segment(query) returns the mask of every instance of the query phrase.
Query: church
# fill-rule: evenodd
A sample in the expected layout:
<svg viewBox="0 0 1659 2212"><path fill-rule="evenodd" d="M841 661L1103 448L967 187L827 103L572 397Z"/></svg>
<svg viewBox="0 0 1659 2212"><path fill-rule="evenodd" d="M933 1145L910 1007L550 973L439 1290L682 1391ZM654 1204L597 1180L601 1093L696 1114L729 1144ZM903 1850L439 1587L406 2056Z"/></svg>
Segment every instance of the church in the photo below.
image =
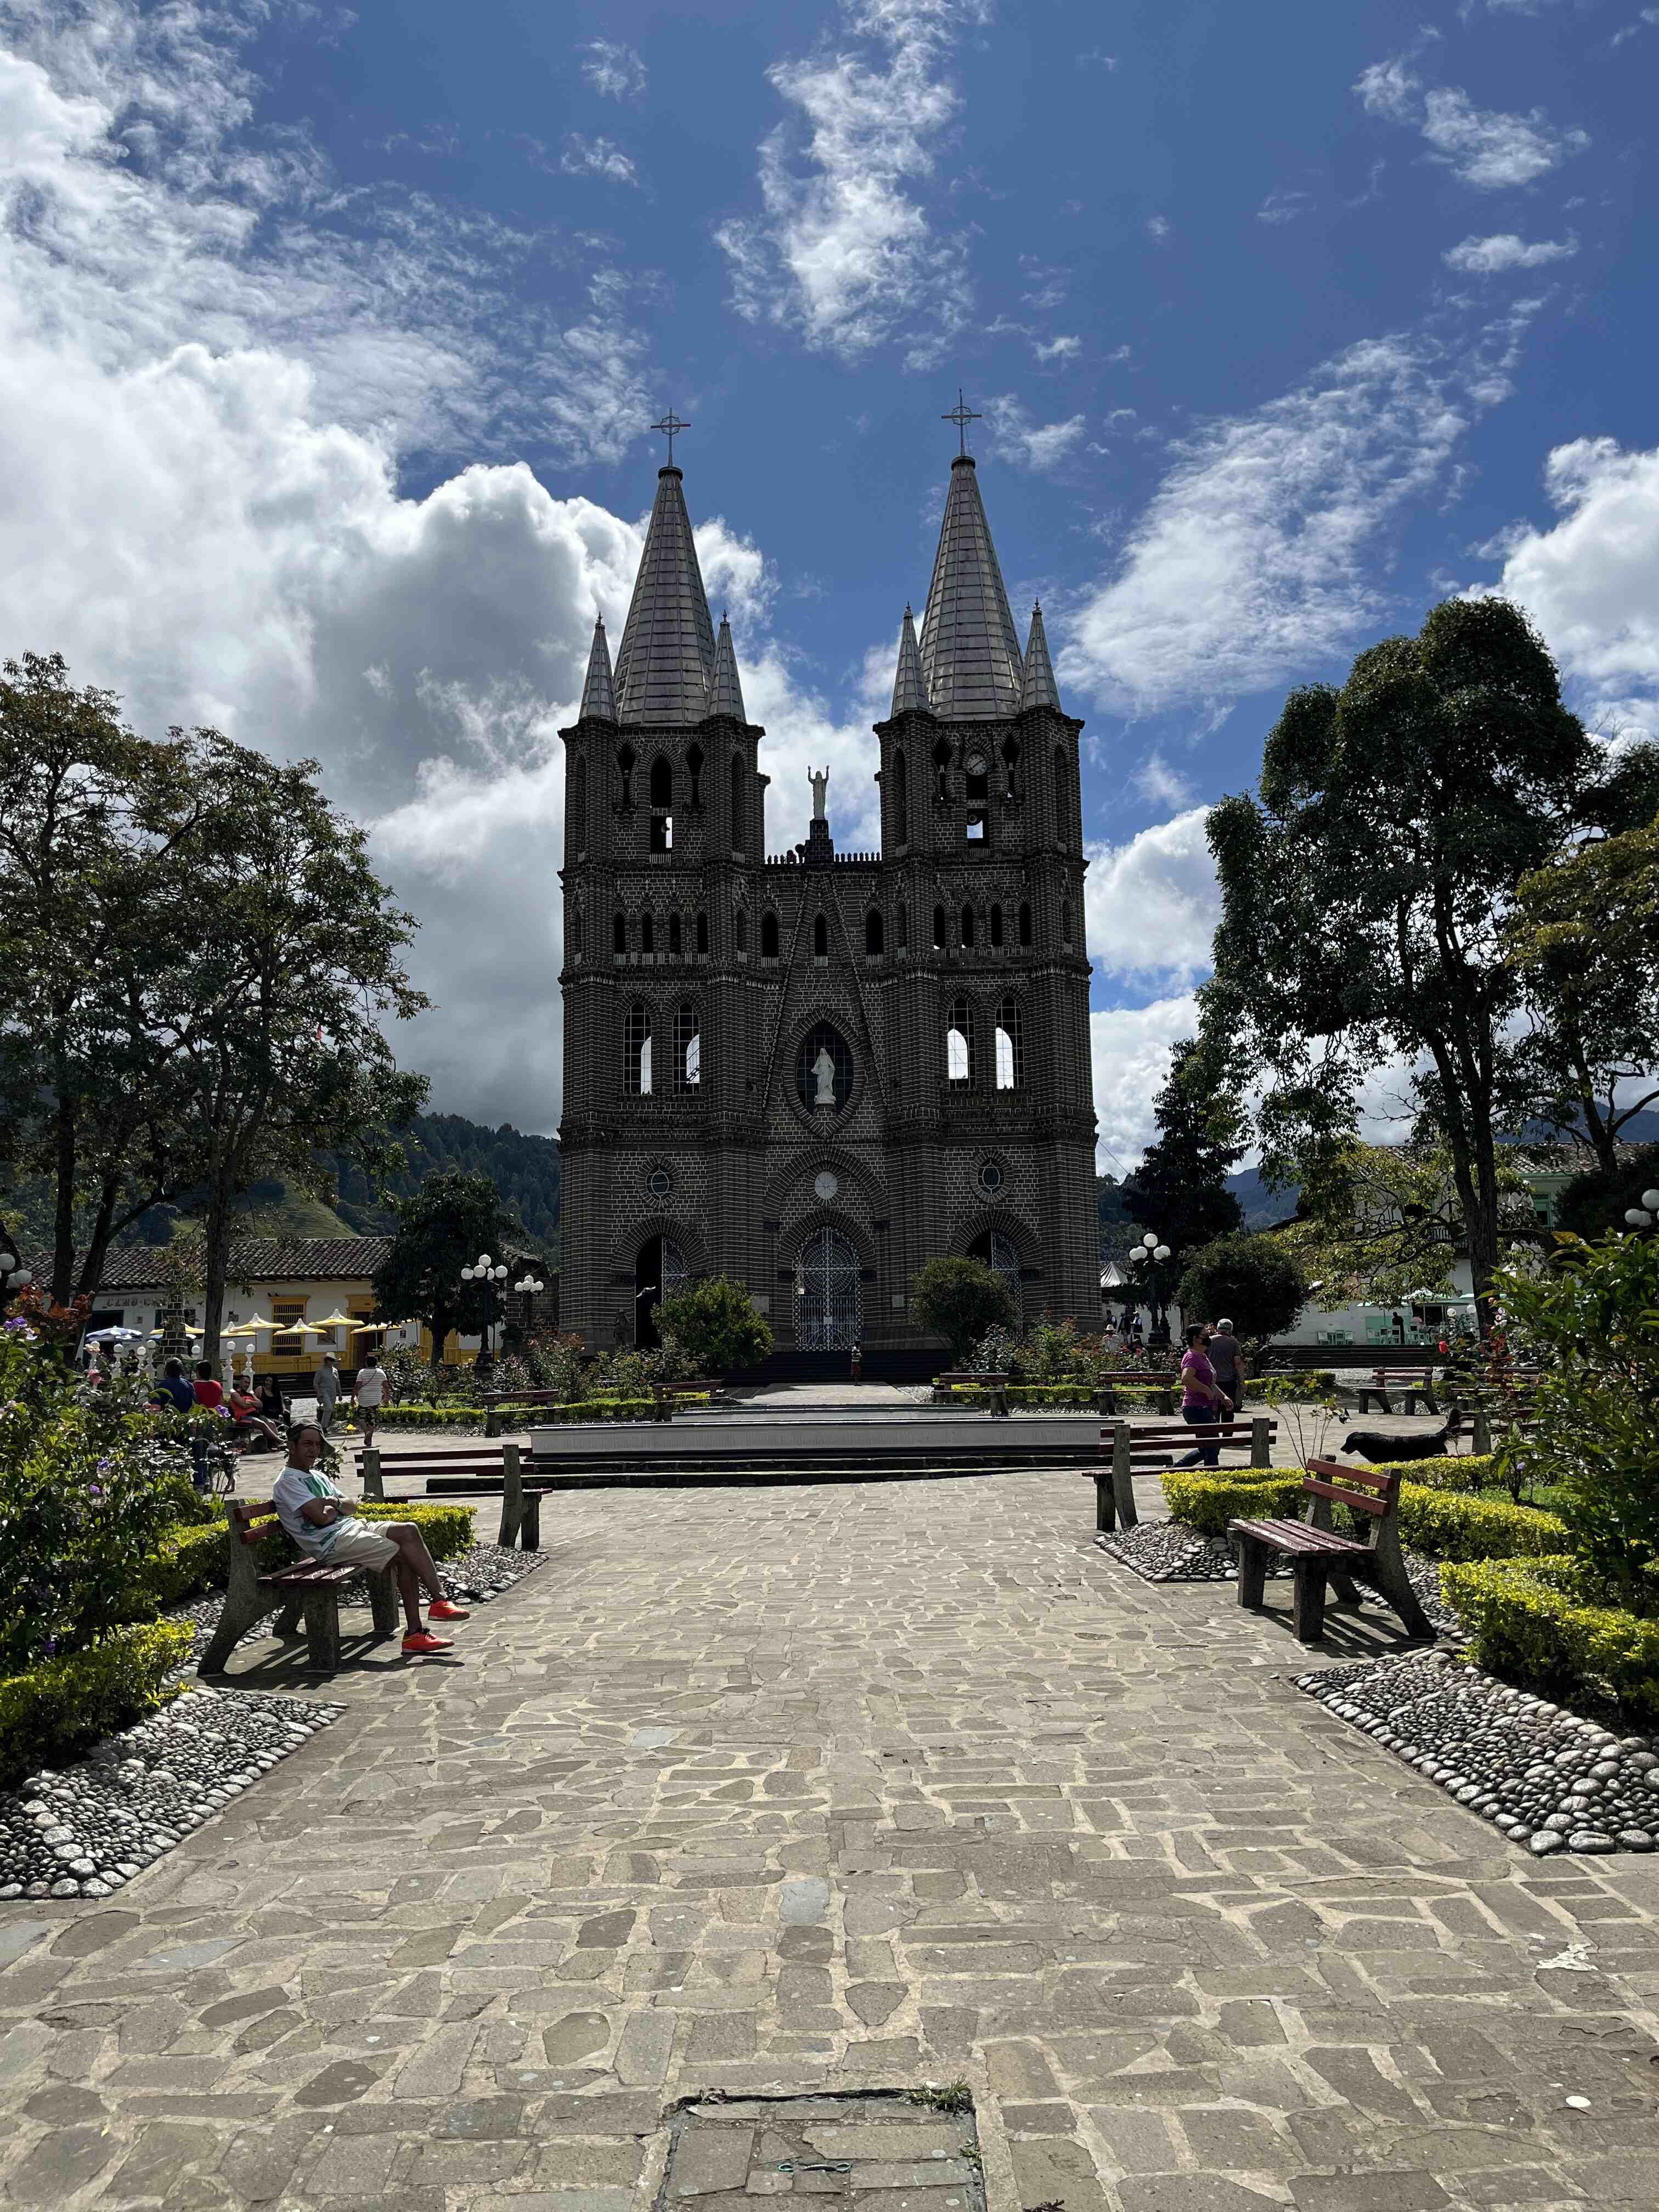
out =
<svg viewBox="0 0 1659 2212"><path fill-rule="evenodd" d="M873 726L881 849L836 851L824 775L815 775L806 833L783 854L769 854L763 729L748 720L730 624L712 625L678 465L660 469L649 529L614 666L602 620L596 625L578 719L565 731L562 1324L589 1346L655 1343L655 1307L689 1277L719 1273L744 1283L774 1328L779 1372L841 1371L856 1346L871 1376L928 1372L930 1344L908 1310L911 1279L935 1255L976 1255L1005 1279L1027 1322L1046 1310L1098 1328L1098 1269L1078 720L1062 711L1038 607L1021 650L981 496L973 455L953 459L921 635L905 608L889 718Z"/></svg>

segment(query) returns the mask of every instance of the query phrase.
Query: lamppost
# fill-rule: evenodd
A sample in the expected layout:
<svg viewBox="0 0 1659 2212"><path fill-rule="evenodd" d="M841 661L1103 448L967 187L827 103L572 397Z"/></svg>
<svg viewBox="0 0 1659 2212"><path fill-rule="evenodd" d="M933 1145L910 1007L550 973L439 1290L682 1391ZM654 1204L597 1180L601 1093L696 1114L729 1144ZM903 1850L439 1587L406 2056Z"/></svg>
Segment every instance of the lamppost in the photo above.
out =
<svg viewBox="0 0 1659 2212"><path fill-rule="evenodd" d="M1632 1228L1641 1229L1652 1227L1659 1212L1659 1188L1648 1188L1642 1191L1639 1206L1626 1209L1624 1218Z"/></svg>
<svg viewBox="0 0 1659 2212"><path fill-rule="evenodd" d="M1158 1271L1171 1256L1170 1248L1160 1241L1155 1233L1148 1231L1130 1255L1132 1264L1145 1270L1145 1288L1152 1309L1154 1333L1166 1316L1164 1289Z"/></svg>
<svg viewBox="0 0 1659 2212"><path fill-rule="evenodd" d="M0 1307L3 1307L19 1291L27 1287L33 1280L32 1270L23 1264L20 1250L9 1231L0 1229Z"/></svg>
<svg viewBox="0 0 1659 2212"><path fill-rule="evenodd" d="M505 1280L509 1270L505 1264L493 1262L490 1255L482 1252L472 1265L460 1269L462 1283L477 1282L484 1285L484 1316L478 1365L493 1364L490 1333L494 1316L494 1285Z"/></svg>
<svg viewBox="0 0 1659 2212"><path fill-rule="evenodd" d="M515 1293L528 1299L539 1295L546 1289L544 1281L535 1277L532 1270L526 1269L525 1276L513 1285ZM527 1324L529 1315L526 1308L526 1320Z"/></svg>

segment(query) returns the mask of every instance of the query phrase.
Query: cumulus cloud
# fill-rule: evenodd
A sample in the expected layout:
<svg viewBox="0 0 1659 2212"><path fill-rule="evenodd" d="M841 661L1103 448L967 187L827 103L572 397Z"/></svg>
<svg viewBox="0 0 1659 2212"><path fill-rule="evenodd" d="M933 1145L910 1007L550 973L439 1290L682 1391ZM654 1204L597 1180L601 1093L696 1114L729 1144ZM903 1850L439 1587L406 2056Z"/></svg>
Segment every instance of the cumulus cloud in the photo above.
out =
<svg viewBox="0 0 1659 2212"><path fill-rule="evenodd" d="M636 185L639 182L636 166L633 159L611 141L601 136L591 138L573 131L566 137L561 158L561 168L566 174L600 176L611 181Z"/></svg>
<svg viewBox="0 0 1659 2212"><path fill-rule="evenodd" d="M1443 253L1443 259L1450 267L1463 273L1495 274L1515 269L1529 269L1575 257L1579 248L1576 236L1561 240L1525 241L1511 232L1483 238L1471 236Z"/></svg>
<svg viewBox="0 0 1659 2212"><path fill-rule="evenodd" d="M1367 67L1354 86L1368 112L1389 120L1417 128L1432 150L1432 157L1451 168L1462 181L1478 190L1510 189L1534 182L1589 145L1589 136L1581 130L1556 131L1537 107L1525 115L1477 109L1465 91L1454 88L1425 88L1403 57Z"/></svg>
<svg viewBox="0 0 1659 2212"><path fill-rule="evenodd" d="M1036 423L1017 398L1004 394L986 398L982 410L993 449L1000 457L1040 472L1052 470L1079 447L1086 433L1086 419L1081 415L1047 424Z"/></svg>
<svg viewBox="0 0 1659 2212"><path fill-rule="evenodd" d="M944 73L951 42L985 11L980 0L852 0L846 21L859 45L774 65L769 80L799 116L774 130L759 148L760 216L732 218L715 232L731 264L733 306L744 317L797 327L811 345L855 360L892 337L902 337L913 366L929 362L964 322L969 303L965 253L958 240L935 234L921 198L961 100Z"/></svg>
<svg viewBox="0 0 1659 2212"><path fill-rule="evenodd" d="M1148 234L1155 242L1163 243L1171 235L1172 227L1170 221L1162 214L1157 214L1147 219L1145 227Z"/></svg>
<svg viewBox="0 0 1659 2212"><path fill-rule="evenodd" d="M1615 730L1659 738L1659 603L1653 583L1659 572L1659 448L1629 452L1607 437L1576 441L1552 450L1545 467L1545 489L1561 519L1547 529L1525 526L1509 534L1498 591L1528 609L1561 664L1572 696L1581 710Z"/></svg>
<svg viewBox="0 0 1659 2212"><path fill-rule="evenodd" d="M638 97L643 93L648 79L646 64L636 49L621 42L597 38L579 49L586 57L581 64L583 76L596 91L605 96L621 100Z"/></svg>
<svg viewBox="0 0 1659 2212"><path fill-rule="evenodd" d="M1097 1166L1103 1171L1120 1175L1134 1165L1157 1133L1152 1102L1168 1075L1174 1044L1197 1033L1196 1003L1191 993L1181 993L1136 1008L1096 1009L1091 1013L1091 1039L1095 1107L1097 1122Z"/></svg>
<svg viewBox="0 0 1659 2212"><path fill-rule="evenodd" d="M1467 412L1455 402L1446 367L1424 343L1392 337L1358 343L1322 368L1301 387L1249 416L1215 422L1176 447L1174 465L1130 533L1115 574L1085 599L1072 622L1059 672L1114 712L1134 716L1192 702L1212 704L1275 684L1338 651L1376 614L1379 601L1375 544L1387 524L1437 481L1466 426Z"/></svg>
<svg viewBox="0 0 1659 2212"><path fill-rule="evenodd" d="M1035 341L1035 351L1038 360L1044 362L1073 358L1081 352L1081 341L1079 336L1061 334L1047 342Z"/></svg>
<svg viewBox="0 0 1659 2212"><path fill-rule="evenodd" d="M1085 887L1087 938L1092 960L1104 976L1188 985L1209 971L1220 903L1213 863L1204 836L1207 809L1197 806L1139 832L1121 845L1091 844Z"/></svg>

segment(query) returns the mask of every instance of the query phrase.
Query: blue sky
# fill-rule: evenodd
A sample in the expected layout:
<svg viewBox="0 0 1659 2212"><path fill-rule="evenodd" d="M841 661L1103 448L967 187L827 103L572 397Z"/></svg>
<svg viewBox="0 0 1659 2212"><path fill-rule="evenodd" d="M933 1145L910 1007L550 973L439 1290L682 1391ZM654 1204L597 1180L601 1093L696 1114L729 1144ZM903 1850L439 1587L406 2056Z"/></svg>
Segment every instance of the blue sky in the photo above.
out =
<svg viewBox="0 0 1659 2212"><path fill-rule="evenodd" d="M424 925L416 965L441 1005L401 1042L445 1107L550 1129L558 1117L560 750L594 611L620 626L662 443L647 427L672 402L694 424L679 449L713 600L730 608L750 714L768 726L773 850L802 834L807 760L832 762L831 818L844 845L872 840L871 720L884 709L902 605L924 600L954 433L939 417L966 388L984 495L1020 629L1040 594L1068 708L1085 717L1097 1099L1108 1164L1135 1157L1171 1041L1186 1029L1214 914L1201 808L1251 780L1281 696L1457 589L1505 588L1529 606L1561 660L1575 703L1611 738L1659 726L1659 491L1652 127L1659 9L1624 0L1468 0L1461 9L1073 5L884 0L823 9L56 5L0 1L0 649L62 647L80 677L120 689L139 727L206 720L276 752L313 754Z"/></svg>

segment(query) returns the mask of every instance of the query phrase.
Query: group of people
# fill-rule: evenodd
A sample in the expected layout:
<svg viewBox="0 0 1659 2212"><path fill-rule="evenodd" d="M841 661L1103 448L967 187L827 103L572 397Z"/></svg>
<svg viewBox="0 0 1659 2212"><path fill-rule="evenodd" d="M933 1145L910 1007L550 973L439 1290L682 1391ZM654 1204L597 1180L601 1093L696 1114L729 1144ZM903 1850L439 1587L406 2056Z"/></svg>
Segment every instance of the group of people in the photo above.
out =
<svg viewBox="0 0 1659 2212"><path fill-rule="evenodd" d="M386 1401L388 1378L373 1350L364 1352L352 1386L351 1395L362 1424L366 1443L372 1443L380 1409ZM342 1378L336 1353L328 1351L314 1380L319 1423L325 1435L332 1426L342 1389Z"/></svg>
<svg viewBox="0 0 1659 2212"><path fill-rule="evenodd" d="M1237 1416L1246 1375L1244 1355L1230 1318L1222 1318L1212 1328L1208 1323L1192 1323L1186 1331L1187 1348L1182 1359L1182 1418L1192 1426L1205 1426L1230 1421ZM1218 1467L1218 1445L1212 1441L1175 1463L1179 1467Z"/></svg>

